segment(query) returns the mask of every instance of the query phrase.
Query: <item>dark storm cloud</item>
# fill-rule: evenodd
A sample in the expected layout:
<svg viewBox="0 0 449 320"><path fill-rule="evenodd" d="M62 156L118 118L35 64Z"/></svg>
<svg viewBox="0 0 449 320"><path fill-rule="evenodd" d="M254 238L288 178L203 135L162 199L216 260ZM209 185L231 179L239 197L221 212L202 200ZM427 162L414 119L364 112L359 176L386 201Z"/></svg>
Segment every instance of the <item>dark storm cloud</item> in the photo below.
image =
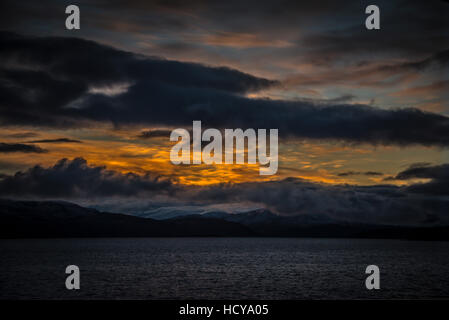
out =
<svg viewBox="0 0 449 320"><path fill-rule="evenodd" d="M383 173L372 171L361 172L357 171L346 171L348 172L343 172L338 174L338 176L342 177L349 176L358 175L375 176L382 176L383 174Z"/></svg>
<svg viewBox="0 0 449 320"><path fill-rule="evenodd" d="M416 144L449 146L449 117L413 109L386 110L363 105L336 103L316 103L309 101L289 101L246 98L243 94L277 85L276 81L258 78L229 68L214 68L201 65L146 57L115 49L89 41L73 38L44 38L26 37L4 32L0 36L0 93L2 97L0 108L0 120L2 124L24 124L60 126L83 125L82 120L110 121L118 125L139 123L163 126L191 126L192 120L202 120L204 126L223 128L280 128L279 135L309 138L342 140L357 143L410 145Z"/></svg>
<svg viewBox="0 0 449 320"><path fill-rule="evenodd" d="M432 166L428 164L422 165L412 165L407 169L397 174L393 179L400 180L406 180L419 178L422 179L430 179L430 182L421 183L412 185L407 188L408 191L416 193L422 193L434 195L445 195L449 196L449 164L444 164L440 165Z"/></svg>
<svg viewBox="0 0 449 320"><path fill-rule="evenodd" d="M265 207L281 215L324 215L339 221L384 224L427 224L431 215L433 223L449 223L449 200L445 197L419 192L411 187L400 187L389 185L366 186L318 184L295 178L290 178L279 181L242 183L238 184L224 184L208 186L184 186L173 184L168 180L130 173L124 174L102 167L91 166L82 158L72 160L62 159L53 166L47 168L36 166L11 176L4 176L0 181L0 195L18 198L28 198L32 197L87 200L96 199L101 203L106 203L113 195L119 203L128 203L127 213L133 212L131 203L135 203L135 207L142 211L145 203L154 203L154 199L160 199L161 206L174 207L243 204L251 204L257 207Z"/></svg>
<svg viewBox="0 0 449 320"><path fill-rule="evenodd" d="M48 151L46 150L34 145L22 144L21 144L0 143L0 153L22 152L27 153L43 153Z"/></svg>
<svg viewBox="0 0 449 320"><path fill-rule="evenodd" d="M143 139L147 139L159 137L169 138L171 133L171 130L155 129L151 130L146 130L141 132L137 137Z"/></svg>
<svg viewBox="0 0 449 320"><path fill-rule="evenodd" d="M47 82L40 85L53 87L61 83L68 84L56 78L69 79L71 85L78 84L78 89L84 89L86 85L105 85L120 81L145 79L150 81L152 80L177 86L196 88L206 88L235 93L243 93L260 90L276 84L277 82L259 78L225 67L213 68L197 64L165 60L161 58L146 57L119 50L90 41L74 38L42 37L26 37L3 31L0 36L2 47L0 54L6 78L11 80L11 84L23 80L23 74L19 73L43 70L43 74L48 76ZM34 78L23 84L36 85ZM41 73L31 73L31 75L41 76ZM16 66L17 62L23 65Z"/></svg>
<svg viewBox="0 0 449 320"><path fill-rule="evenodd" d="M167 104L167 109L174 108L170 101L181 104L177 107L182 107L195 99L195 92L201 93L205 91L211 94L222 92L239 94L262 89L275 84L276 82L259 78L228 68L212 68L200 65L139 56L88 41L71 38L42 38L24 37L9 33L1 33L0 66L0 92L2 96L0 111L1 120L5 124L29 124L63 126L73 125L76 119L93 119L118 121L125 114L130 114L124 117L125 121L132 122L140 121L151 122L152 115ZM131 82L137 81L135 92L113 99L106 99L102 95L88 94L89 89L112 85L118 82ZM122 103L136 103L135 99L145 99L139 102L140 106L134 110L132 105L125 111ZM180 97L181 101L176 101L177 91L185 91L184 95ZM98 102L99 106L95 108L89 108L89 104ZM120 111L114 107L122 107Z"/></svg>
<svg viewBox="0 0 449 320"><path fill-rule="evenodd" d="M85 160L81 158L77 158L72 160L64 159L59 160L54 166L46 168L40 166L36 166L22 172L20 171L14 175L5 177L0 181L0 194L18 197L34 196L45 197L65 197L69 198L115 196L115 195L126 196L148 195L155 192L163 193L171 189L171 182L156 176L154 177L149 174L143 175L139 175L132 173L123 174L119 172L108 170L102 166L89 166Z"/></svg>
<svg viewBox="0 0 449 320"><path fill-rule="evenodd" d="M65 138L60 138L56 139L47 139L30 141L29 143L82 143L82 141L73 139Z"/></svg>
<svg viewBox="0 0 449 320"><path fill-rule="evenodd" d="M425 223L430 215L439 223L449 223L449 200L431 195L424 195L411 192L406 188L389 185L368 186L336 185L317 184L294 178L290 178L280 181L272 182L250 183L206 187L196 194L194 199L202 199L206 201L230 203L235 202L251 203L263 205L269 209L282 215L296 215L300 214L311 215L324 215L340 221L367 223L390 224L420 224Z"/></svg>

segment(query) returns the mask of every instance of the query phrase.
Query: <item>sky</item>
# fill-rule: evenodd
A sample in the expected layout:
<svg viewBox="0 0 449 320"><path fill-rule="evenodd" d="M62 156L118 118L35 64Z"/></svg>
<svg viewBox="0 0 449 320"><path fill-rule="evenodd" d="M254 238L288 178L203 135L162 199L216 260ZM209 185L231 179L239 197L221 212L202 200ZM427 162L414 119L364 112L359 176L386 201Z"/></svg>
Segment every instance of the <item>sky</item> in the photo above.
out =
<svg viewBox="0 0 449 320"><path fill-rule="evenodd" d="M280 215L321 213L341 220L404 224L447 223L449 203L449 20L449 2L443 1L226 1L77 1L81 14L81 30L66 30L65 23L67 1L6 1L0 11L0 196L14 198L63 199L108 210L132 213L170 208L204 211L218 209L232 212L264 207ZM277 128L279 132L279 170L275 176L260 176L258 165L173 165L170 161L170 131L176 127L191 128L193 120L201 120L205 128ZM380 8L381 30L366 30L365 7L374 3Z"/></svg>

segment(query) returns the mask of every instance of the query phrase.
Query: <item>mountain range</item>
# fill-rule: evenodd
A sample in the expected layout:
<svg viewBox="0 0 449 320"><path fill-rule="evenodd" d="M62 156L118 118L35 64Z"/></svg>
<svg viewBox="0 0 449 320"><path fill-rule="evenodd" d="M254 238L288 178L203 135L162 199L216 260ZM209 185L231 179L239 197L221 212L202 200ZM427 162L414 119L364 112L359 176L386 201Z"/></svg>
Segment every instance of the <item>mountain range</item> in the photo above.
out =
<svg viewBox="0 0 449 320"><path fill-rule="evenodd" d="M373 225L334 221L326 216L314 215L301 215L288 217L277 215L267 210L256 210L244 213L232 214L221 212L211 212L200 215L196 214L190 215L188 213L163 220L159 220L117 213L102 212L95 209L87 208L66 201L20 201L4 199L0 199L0 238L55 238L78 237L325 237L348 238L382 238L405 239L438 240L449 240L449 226L433 227L405 227L382 225Z"/></svg>

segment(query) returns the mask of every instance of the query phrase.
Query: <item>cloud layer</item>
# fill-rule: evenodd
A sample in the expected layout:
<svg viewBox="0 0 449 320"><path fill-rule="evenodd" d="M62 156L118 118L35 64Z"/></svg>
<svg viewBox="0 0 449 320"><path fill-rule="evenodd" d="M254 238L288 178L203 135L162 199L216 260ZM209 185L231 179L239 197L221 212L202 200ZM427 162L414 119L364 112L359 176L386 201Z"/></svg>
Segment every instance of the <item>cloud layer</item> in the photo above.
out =
<svg viewBox="0 0 449 320"><path fill-rule="evenodd" d="M416 184L411 186L407 188L410 192L449 196L449 164L445 164L434 166L424 164L424 165L413 166L401 172L396 175L395 179L400 180L408 180L416 178L423 179L428 179L431 181L424 183Z"/></svg>
<svg viewBox="0 0 449 320"><path fill-rule="evenodd" d="M143 194L147 195L156 191L161 194L171 188L171 182L158 176L152 176L149 174L143 176L132 173L123 174L116 171L108 170L103 166L89 166L85 160L81 158L77 158L72 160L61 159L52 167L44 168L38 165L31 168L23 172L18 172L12 176L5 176L0 182L0 194L4 196L24 197L31 196L57 198L57 197L74 198L80 198L85 197L89 198L113 196L137 196Z"/></svg>
<svg viewBox="0 0 449 320"><path fill-rule="evenodd" d="M406 179L414 177L431 177L431 182L402 187L387 185L370 186L332 185L312 183L301 179L290 178L279 181L242 183L238 184L222 184L202 187L198 186L181 186L159 177L154 177L149 173L143 176L131 173L124 174L101 167L88 165L84 159L79 158L71 160L62 159L53 166L46 168L37 166L11 176L3 176L0 180L0 195L18 198L59 198L85 202L97 199L100 206L104 206L116 197L115 210L120 210L121 206L126 206L126 213L142 212L146 202L152 209L159 208L193 208L211 205L219 206L264 207L282 215L323 215L339 221L366 223L409 225L449 224L449 211L448 166L431 166L412 168L398 174L397 179Z"/></svg>
<svg viewBox="0 0 449 320"><path fill-rule="evenodd" d="M29 142L31 143L82 143L82 141L68 138L60 138L56 139L51 139L35 140Z"/></svg>
<svg viewBox="0 0 449 320"><path fill-rule="evenodd" d="M0 143L0 153L22 152L27 153L43 153L48 151L46 150L34 145L13 143L14 144L8 143Z"/></svg>
<svg viewBox="0 0 449 320"><path fill-rule="evenodd" d="M0 107L0 120L2 124L26 124L63 127L80 126L87 121L107 121L118 125L139 123L163 126L190 126L193 120L202 120L205 126L223 128L280 128L279 135L307 138L343 140L358 143L411 145L416 144L449 146L449 117L408 108L389 110L354 104L314 103L310 101L289 101L245 98L244 94L277 85L276 81L259 78L228 68L214 68L201 65L147 57L115 49L94 42L73 38L39 37L27 37L9 33L1 33L0 38L1 47L0 92L3 98Z"/></svg>

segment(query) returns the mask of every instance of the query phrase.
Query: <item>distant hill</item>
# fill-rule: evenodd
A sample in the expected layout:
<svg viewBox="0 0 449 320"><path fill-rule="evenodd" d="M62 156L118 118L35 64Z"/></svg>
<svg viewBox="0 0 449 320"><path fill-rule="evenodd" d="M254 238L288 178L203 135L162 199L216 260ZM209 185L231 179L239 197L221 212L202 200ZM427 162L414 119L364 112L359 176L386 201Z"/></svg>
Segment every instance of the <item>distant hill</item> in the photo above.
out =
<svg viewBox="0 0 449 320"><path fill-rule="evenodd" d="M203 215L204 218L210 218L221 219L232 222L236 222L248 227L257 234L272 237L319 237L352 238L383 238L404 239L449 240L449 226L441 227L401 227L395 226L352 223L333 220L326 216L317 214L289 216L279 216L267 210L256 210L238 214L212 213Z"/></svg>
<svg viewBox="0 0 449 320"><path fill-rule="evenodd" d="M68 202L39 201L22 201L0 200L0 238L35 238L76 237L162 237L213 236L253 236L253 232L248 228L237 223L214 219L208 219L194 218L159 221L122 214L108 213L82 207Z"/></svg>
<svg viewBox="0 0 449 320"><path fill-rule="evenodd" d="M250 237L258 236L263 237L325 237L348 238L383 238L433 240L449 240L449 227L425 227L417 228L354 224L333 221L326 217L317 215L303 215L291 217L285 217L276 215L267 210L259 210L237 214L229 214L221 212L213 212L201 215L184 215L164 220L157 220L116 213L109 213L82 207L72 203L60 201L17 201L0 199L0 238L44 238L87 237Z"/></svg>

